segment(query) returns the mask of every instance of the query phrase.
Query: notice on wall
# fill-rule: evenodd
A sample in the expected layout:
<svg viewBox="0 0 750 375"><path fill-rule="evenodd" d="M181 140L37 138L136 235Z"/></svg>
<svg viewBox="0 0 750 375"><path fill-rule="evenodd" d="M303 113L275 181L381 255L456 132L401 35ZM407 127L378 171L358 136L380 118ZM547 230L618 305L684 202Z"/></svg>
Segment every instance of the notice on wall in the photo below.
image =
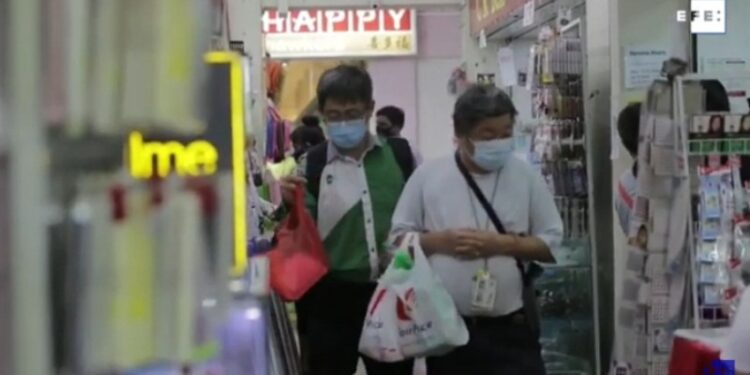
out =
<svg viewBox="0 0 750 375"><path fill-rule="evenodd" d="M516 85L518 81L518 71L515 62L515 57L513 49L508 47L503 47L498 50L498 54L497 54L500 76L500 81L499 83L501 87L511 87Z"/></svg>
<svg viewBox="0 0 750 375"><path fill-rule="evenodd" d="M733 112L739 112L744 113L750 110L750 62L746 59L738 57L717 58L712 57L699 59L699 72L709 74L714 74L722 78L720 80L725 87L730 101L730 107Z"/></svg>
<svg viewBox="0 0 750 375"><path fill-rule="evenodd" d="M669 58L668 50L660 47L656 48L645 46L631 46L626 48L624 56L624 85L626 89L630 89L647 88L653 81L661 76L662 63Z"/></svg>
<svg viewBox="0 0 750 375"><path fill-rule="evenodd" d="M531 26L534 22L535 14L535 0L528 0L524 5L522 24L523 27Z"/></svg>

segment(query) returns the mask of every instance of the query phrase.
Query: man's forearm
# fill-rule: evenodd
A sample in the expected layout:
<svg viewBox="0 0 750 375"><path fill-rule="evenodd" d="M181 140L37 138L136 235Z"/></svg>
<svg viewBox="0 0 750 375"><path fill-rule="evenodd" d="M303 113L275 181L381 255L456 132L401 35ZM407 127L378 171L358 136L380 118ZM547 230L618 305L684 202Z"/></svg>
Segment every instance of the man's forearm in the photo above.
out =
<svg viewBox="0 0 750 375"><path fill-rule="evenodd" d="M508 256L530 261L535 261L545 263L555 263L555 259L546 243L537 237L533 236L523 236L502 234L498 234L498 255Z"/></svg>
<svg viewBox="0 0 750 375"><path fill-rule="evenodd" d="M426 256L429 256L438 253L441 246L442 239L440 233L430 233L426 232L419 235L420 245L422 249Z"/></svg>

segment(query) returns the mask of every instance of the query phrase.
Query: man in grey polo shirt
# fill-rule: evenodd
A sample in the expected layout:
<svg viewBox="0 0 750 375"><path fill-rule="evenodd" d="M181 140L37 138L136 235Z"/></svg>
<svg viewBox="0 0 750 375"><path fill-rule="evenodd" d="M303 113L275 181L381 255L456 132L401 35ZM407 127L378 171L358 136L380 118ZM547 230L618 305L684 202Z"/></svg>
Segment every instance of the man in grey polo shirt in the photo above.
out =
<svg viewBox="0 0 750 375"><path fill-rule="evenodd" d="M523 309L521 261L554 262L553 252L561 242L563 226L552 195L542 176L527 163L513 156L513 131L516 109L508 96L498 88L474 86L468 89L455 103L453 118L455 135L458 140L458 152L424 164L416 171L406 185L393 216L392 236L397 237L407 232L421 232L421 244L430 259L433 268L453 298L461 314L465 317L470 334L470 343L446 355L428 359L428 374L433 375L478 374L527 375L545 374L538 337L528 322ZM473 179L507 232L500 234L459 168L459 162Z"/></svg>

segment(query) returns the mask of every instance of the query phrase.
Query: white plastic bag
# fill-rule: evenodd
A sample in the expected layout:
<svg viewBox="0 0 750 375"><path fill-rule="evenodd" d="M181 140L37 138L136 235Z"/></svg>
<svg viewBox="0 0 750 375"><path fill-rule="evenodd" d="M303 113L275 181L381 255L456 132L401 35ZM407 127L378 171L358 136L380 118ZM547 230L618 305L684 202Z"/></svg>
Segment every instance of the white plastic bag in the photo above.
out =
<svg viewBox="0 0 750 375"><path fill-rule="evenodd" d="M460 316L453 300L433 272L427 259L419 245L418 238L415 234L408 234L401 247L409 247L413 253L413 266L410 270L398 269L392 261L379 281L378 286L370 302L365 320L359 345L360 352L368 357L384 362L395 362L410 358L433 356L445 354L455 348L468 344L469 334L463 320Z"/></svg>

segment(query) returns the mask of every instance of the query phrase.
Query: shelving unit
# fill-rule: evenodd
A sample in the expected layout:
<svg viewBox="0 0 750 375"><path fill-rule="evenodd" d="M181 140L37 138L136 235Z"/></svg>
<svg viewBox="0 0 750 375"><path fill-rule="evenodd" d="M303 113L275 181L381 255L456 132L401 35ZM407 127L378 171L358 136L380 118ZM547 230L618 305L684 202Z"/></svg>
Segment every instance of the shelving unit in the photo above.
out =
<svg viewBox="0 0 750 375"><path fill-rule="evenodd" d="M540 295L540 308L542 315L543 351L548 372L553 373L597 374L601 368L598 294L597 255L593 247L594 228L592 219L595 208L591 193L594 189L591 170L592 141L596 137L589 137L590 127L587 122L586 102L584 81L586 72L584 35L582 18L577 18L553 35L542 39L530 48L534 71L529 73L534 119L532 126L530 161L538 166L553 193L564 223L566 237L556 254L557 264L548 266L536 285Z"/></svg>
<svg viewBox="0 0 750 375"><path fill-rule="evenodd" d="M721 138L690 139L696 134L691 133L699 117L710 117L718 113L707 113L703 107L697 110L686 102L686 85L712 79L723 81L730 80L750 80L750 77L744 77L697 74L691 74L675 78L673 86L676 107L674 115L682 143L680 155L684 164L690 166L687 172L692 180L703 181L693 185L688 201L683 203L692 208L698 200L698 209L688 210L688 232L686 242L690 265L692 329L700 329L726 326L731 319L726 313L732 303L736 303L736 299L731 291L735 288L735 270L743 259L739 259L735 243L736 228L748 205L744 177L740 173L740 164L748 161L741 157L750 155L750 139L743 135L735 136L728 134ZM705 233L706 220L711 220L707 211L707 196L710 192L704 190L705 183L709 178L724 179L729 188L716 191L721 207L717 207L716 220L720 222L716 238L706 238ZM729 129L724 119L731 117L743 120L746 114L728 114L722 114L721 133ZM724 165L727 170L723 177L713 177L717 165ZM712 247L719 256L715 257L707 257L704 249L707 245ZM726 273L726 277L715 277L707 274L711 268L721 273ZM697 168L697 164L711 165L709 168ZM710 290L714 291L715 296L709 296Z"/></svg>

